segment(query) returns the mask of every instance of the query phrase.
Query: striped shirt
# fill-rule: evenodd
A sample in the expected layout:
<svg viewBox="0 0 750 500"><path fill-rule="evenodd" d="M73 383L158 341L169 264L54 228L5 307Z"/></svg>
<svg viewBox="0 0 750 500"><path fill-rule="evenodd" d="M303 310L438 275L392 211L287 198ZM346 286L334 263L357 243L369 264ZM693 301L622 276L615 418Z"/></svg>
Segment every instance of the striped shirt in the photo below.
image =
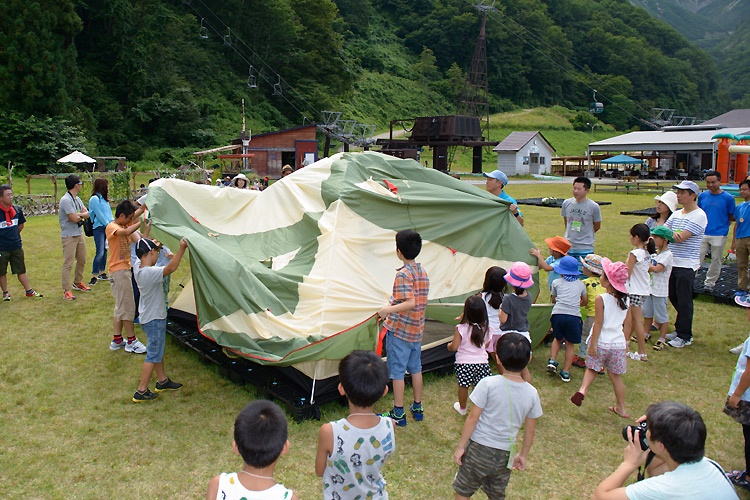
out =
<svg viewBox="0 0 750 500"><path fill-rule="evenodd" d="M429 289L429 279L427 274L420 264L415 262L414 264L406 264L398 270L394 282L392 295L389 301L389 305L396 305L413 298L416 305L410 310L389 314L385 322L386 328L393 333L395 337L408 342L421 342L423 333L425 318L425 311Z"/></svg>
<svg viewBox="0 0 750 500"><path fill-rule="evenodd" d="M690 268L697 271L700 267L700 247L704 232L707 225L707 217L704 211L700 208L696 208L688 213L684 213L684 209L676 211L670 216L665 225L671 229L676 233L685 230L690 232L691 236L685 241L677 243L669 243L669 249L672 251L674 260L674 267Z"/></svg>

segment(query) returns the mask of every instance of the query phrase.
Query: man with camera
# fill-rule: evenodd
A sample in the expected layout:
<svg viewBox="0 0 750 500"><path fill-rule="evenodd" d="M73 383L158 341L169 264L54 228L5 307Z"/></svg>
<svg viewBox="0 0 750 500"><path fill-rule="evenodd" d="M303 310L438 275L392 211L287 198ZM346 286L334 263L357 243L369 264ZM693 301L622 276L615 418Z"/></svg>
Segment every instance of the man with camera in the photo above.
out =
<svg viewBox="0 0 750 500"><path fill-rule="evenodd" d="M82 188L82 183L77 175L71 174L65 178L66 192L59 201L58 216L61 232L63 255L62 278L63 298L70 301L75 300L72 289L86 292L92 289L83 283L83 271L86 260L86 247L82 229L84 219L89 218L90 214L78 195ZM74 262L76 263L72 285L70 277Z"/></svg>
<svg viewBox="0 0 750 500"><path fill-rule="evenodd" d="M704 450L707 431L700 414L684 404L668 401L649 405L645 416L638 420L640 426L628 426L623 432L628 442L624 452L624 460L617 470L599 484L592 496L593 500L691 499L736 500L738 496L720 466L711 460L704 457ZM624 487L625 481L635 470L639 470L639 481ZM643 480L639 469L644 464L649 477Z"/></svg>

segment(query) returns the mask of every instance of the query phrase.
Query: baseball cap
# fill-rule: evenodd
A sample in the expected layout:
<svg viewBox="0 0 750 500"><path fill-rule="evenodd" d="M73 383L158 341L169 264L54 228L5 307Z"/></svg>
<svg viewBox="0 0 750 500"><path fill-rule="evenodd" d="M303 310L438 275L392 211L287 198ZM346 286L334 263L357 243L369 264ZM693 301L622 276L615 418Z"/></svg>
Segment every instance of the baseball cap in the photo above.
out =
<svg viewBox="0 0 750 500"><path fill-rule="evenodd" d="M494 170L494 171L488 174L483 172L483 176L487 178L493 178L500 181L503 185L504 186L508 184L509 180L506 174L503 172L499 170Z"/></svg>
<svg viewBox="0 0 750 500"><path fill-rule="evenodd" d="M677 189L688 190L692 191L697 194L700 194L701 190L696 183L692 181L685 180L677 184L672 186L673 189Z"/></svg>

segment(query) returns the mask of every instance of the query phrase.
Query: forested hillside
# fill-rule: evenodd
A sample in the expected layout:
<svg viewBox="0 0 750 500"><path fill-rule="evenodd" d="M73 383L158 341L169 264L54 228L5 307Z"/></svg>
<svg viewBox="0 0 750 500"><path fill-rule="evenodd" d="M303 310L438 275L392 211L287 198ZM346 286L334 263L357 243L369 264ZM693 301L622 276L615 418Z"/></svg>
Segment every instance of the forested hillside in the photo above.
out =
<svg viewBox="0 0 750 500"><path fill-rule="evenodd" d="M94 154L120 154L132 159L150 158L170 162L178 148L198 148L222 145L239 131L241 99L245 99L248 125L256 133L323 120L322 110L341 110L343 118L385 127L391 119L454 112L479 32L481 13L465 0L107 0L7 0L0 5L0 98L1 110L0 159L30 170L46 168L59 154L76 147ZM641 125L653 106L678 108L679 113L707 117L727 109L718 92L718 74L712 60L669 26L623 0L501 0L488 15L486 33L491 113L523 106L559 105L585 111L595 89L606 110L597 118L621 130Z"/></svg>

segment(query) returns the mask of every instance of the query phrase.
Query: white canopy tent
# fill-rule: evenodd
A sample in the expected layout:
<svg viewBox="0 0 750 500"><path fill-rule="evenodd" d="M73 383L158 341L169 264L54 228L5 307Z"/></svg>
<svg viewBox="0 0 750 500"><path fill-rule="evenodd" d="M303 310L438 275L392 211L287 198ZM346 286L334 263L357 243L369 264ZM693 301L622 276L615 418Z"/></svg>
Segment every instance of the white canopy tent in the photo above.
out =
<svg viewBox="0 0 750 500"><path fill-rule="evenodd" d="M96 160L78 151L75 151L57 160L58 163L96 163Z"/></svg>

